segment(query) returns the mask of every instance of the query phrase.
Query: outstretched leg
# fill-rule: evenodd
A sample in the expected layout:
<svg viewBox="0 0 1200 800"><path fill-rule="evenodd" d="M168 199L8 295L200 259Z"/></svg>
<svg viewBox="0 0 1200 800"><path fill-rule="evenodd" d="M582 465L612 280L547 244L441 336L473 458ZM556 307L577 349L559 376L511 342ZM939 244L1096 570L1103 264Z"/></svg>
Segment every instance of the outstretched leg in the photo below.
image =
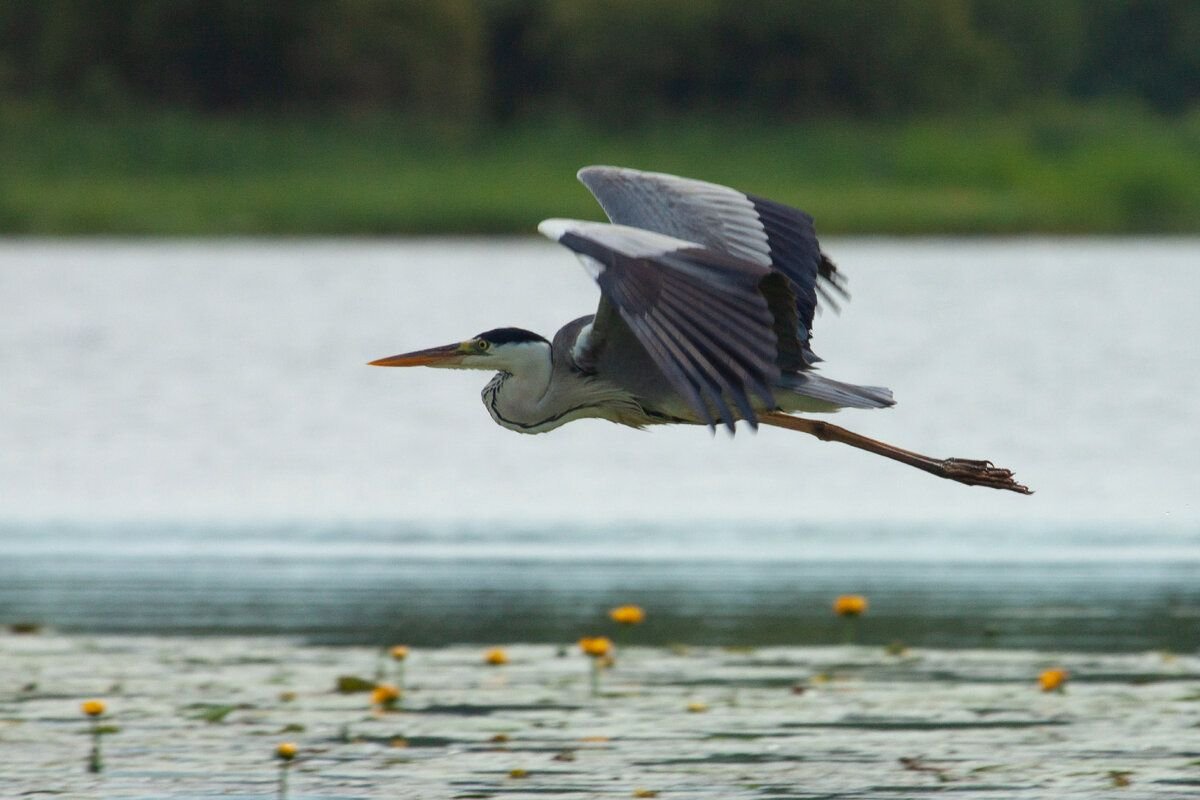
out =
<svg viewBox="0 0 1200 800"><path fill-rule="evenodd" d="M861 435L824 421L792 416L781 412L771 412L760 415L760 423L807 433L825 441L839 442L907 464L937 476L970 485L984 486L1032 495L1031 489L1015 481L1010 470L995 467L991 462L953 458L937 459L899 448Z"/></svg>

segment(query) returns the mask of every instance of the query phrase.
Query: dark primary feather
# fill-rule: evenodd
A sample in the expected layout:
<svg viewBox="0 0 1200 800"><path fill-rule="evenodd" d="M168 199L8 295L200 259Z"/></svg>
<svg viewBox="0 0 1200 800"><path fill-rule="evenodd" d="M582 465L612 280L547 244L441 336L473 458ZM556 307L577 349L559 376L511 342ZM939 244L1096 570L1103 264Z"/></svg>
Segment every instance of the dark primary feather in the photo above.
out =
<svg viewBox="0 0 1200 800"><path fill-rule="evenodd" d="M767 235L772 266L788 277L795 297L799 325L798 332L809 353L807 346L811 338L812 327L819 296L837 311L838 307L830 295L831 289L844 298L849 297L843 286L844 279L832 261L819 248L812 217L805 212L761 197L747 195L757 213Z"/></svg>
<svg viewBox="0 0 1200 800"><path fill-rule="evenodd" d="M770 406L775 404L771 388L779 376L772 314L757 285L770 273L765 267L721 253L679 242L680 248L629 256L604 240L608 228L617 231L617 226L590 225L562 234L560 243L600 264L596 277L603 297L594 325L598 338L610 335L602 327L618 320L629 328L661 372L699 418L711 426L719 420L732 431L738 414L755 426L757 419L749 394L754 392ZM615 319L605 304L617 311Z"/></svg>

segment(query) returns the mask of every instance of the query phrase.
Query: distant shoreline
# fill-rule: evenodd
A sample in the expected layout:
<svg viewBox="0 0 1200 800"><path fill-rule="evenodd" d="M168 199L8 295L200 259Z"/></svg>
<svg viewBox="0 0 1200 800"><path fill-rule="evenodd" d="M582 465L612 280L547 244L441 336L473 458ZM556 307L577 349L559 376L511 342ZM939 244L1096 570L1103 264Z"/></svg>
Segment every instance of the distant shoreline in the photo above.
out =
<svg viewBox="0 0 1200 800"><path fill-rule="evenodd" d="M0 120L0 138L6 161L0 180L0 235L247 236L533 233L538 220L552 216L598 218L601 210L572 176L585 163L615 163L715 180L801 207L814 215L820 234L1127 234L1200 232L1200 182L1193 176L1200 157L1200 114L1170 118L1129 107L1096 104L1002 114L922 117L882 121L839 119L759 124L700 116L669 118L621 132L565 118L547 117L450 135L401 117L210 116L148 109L107 116L62 113L15 105Z"/></svg>

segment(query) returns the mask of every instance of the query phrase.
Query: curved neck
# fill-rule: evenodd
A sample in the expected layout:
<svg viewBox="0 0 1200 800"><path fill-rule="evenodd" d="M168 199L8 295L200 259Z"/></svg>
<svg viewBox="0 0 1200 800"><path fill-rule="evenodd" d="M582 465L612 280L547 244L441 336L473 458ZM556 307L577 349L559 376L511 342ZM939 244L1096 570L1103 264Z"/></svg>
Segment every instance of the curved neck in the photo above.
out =
<svg viewBox="0 0 1200 800"><path fill-rule="evenodd" d="M547 409L552 381L553 365L549 343L539 342L515 348L512 354L506 353L502 368L484 388L482 398L490 414L497 423L509 429L524 432L540 432L557 426L552 419L555 409Z"/></svg>

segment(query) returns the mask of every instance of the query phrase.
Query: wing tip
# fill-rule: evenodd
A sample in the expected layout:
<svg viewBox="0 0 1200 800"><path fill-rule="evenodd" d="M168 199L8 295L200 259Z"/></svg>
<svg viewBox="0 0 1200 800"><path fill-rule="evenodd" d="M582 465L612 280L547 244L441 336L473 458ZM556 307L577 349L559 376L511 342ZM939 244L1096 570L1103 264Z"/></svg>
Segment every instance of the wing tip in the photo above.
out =
<svg viewBox="0 0 1200 800"><path fill-rule="evenodd" d="M631 171L631 168L623 167L611 164L589 164L578 169L577 176L581 179L589 174L605 172L612 172Z"/></svg>
<svg viewBox="0 0 1200 800"><path fill-rule="evenodd" d="M610 165L596 164L585 166L579 169L576 174L576 178L586 187L590 190L594 190L594 184L599 182L608 177L626 172L627 168Z"/></svg>
<svg viewBox="0 0 1200 800"><path fill-rule="evenodd" d="M537 228L540 233L546 237L556 242L561 241L562 237L570 231L574 225L575 221L563 218L550 218L544 220L538 224Z"/></svg>

